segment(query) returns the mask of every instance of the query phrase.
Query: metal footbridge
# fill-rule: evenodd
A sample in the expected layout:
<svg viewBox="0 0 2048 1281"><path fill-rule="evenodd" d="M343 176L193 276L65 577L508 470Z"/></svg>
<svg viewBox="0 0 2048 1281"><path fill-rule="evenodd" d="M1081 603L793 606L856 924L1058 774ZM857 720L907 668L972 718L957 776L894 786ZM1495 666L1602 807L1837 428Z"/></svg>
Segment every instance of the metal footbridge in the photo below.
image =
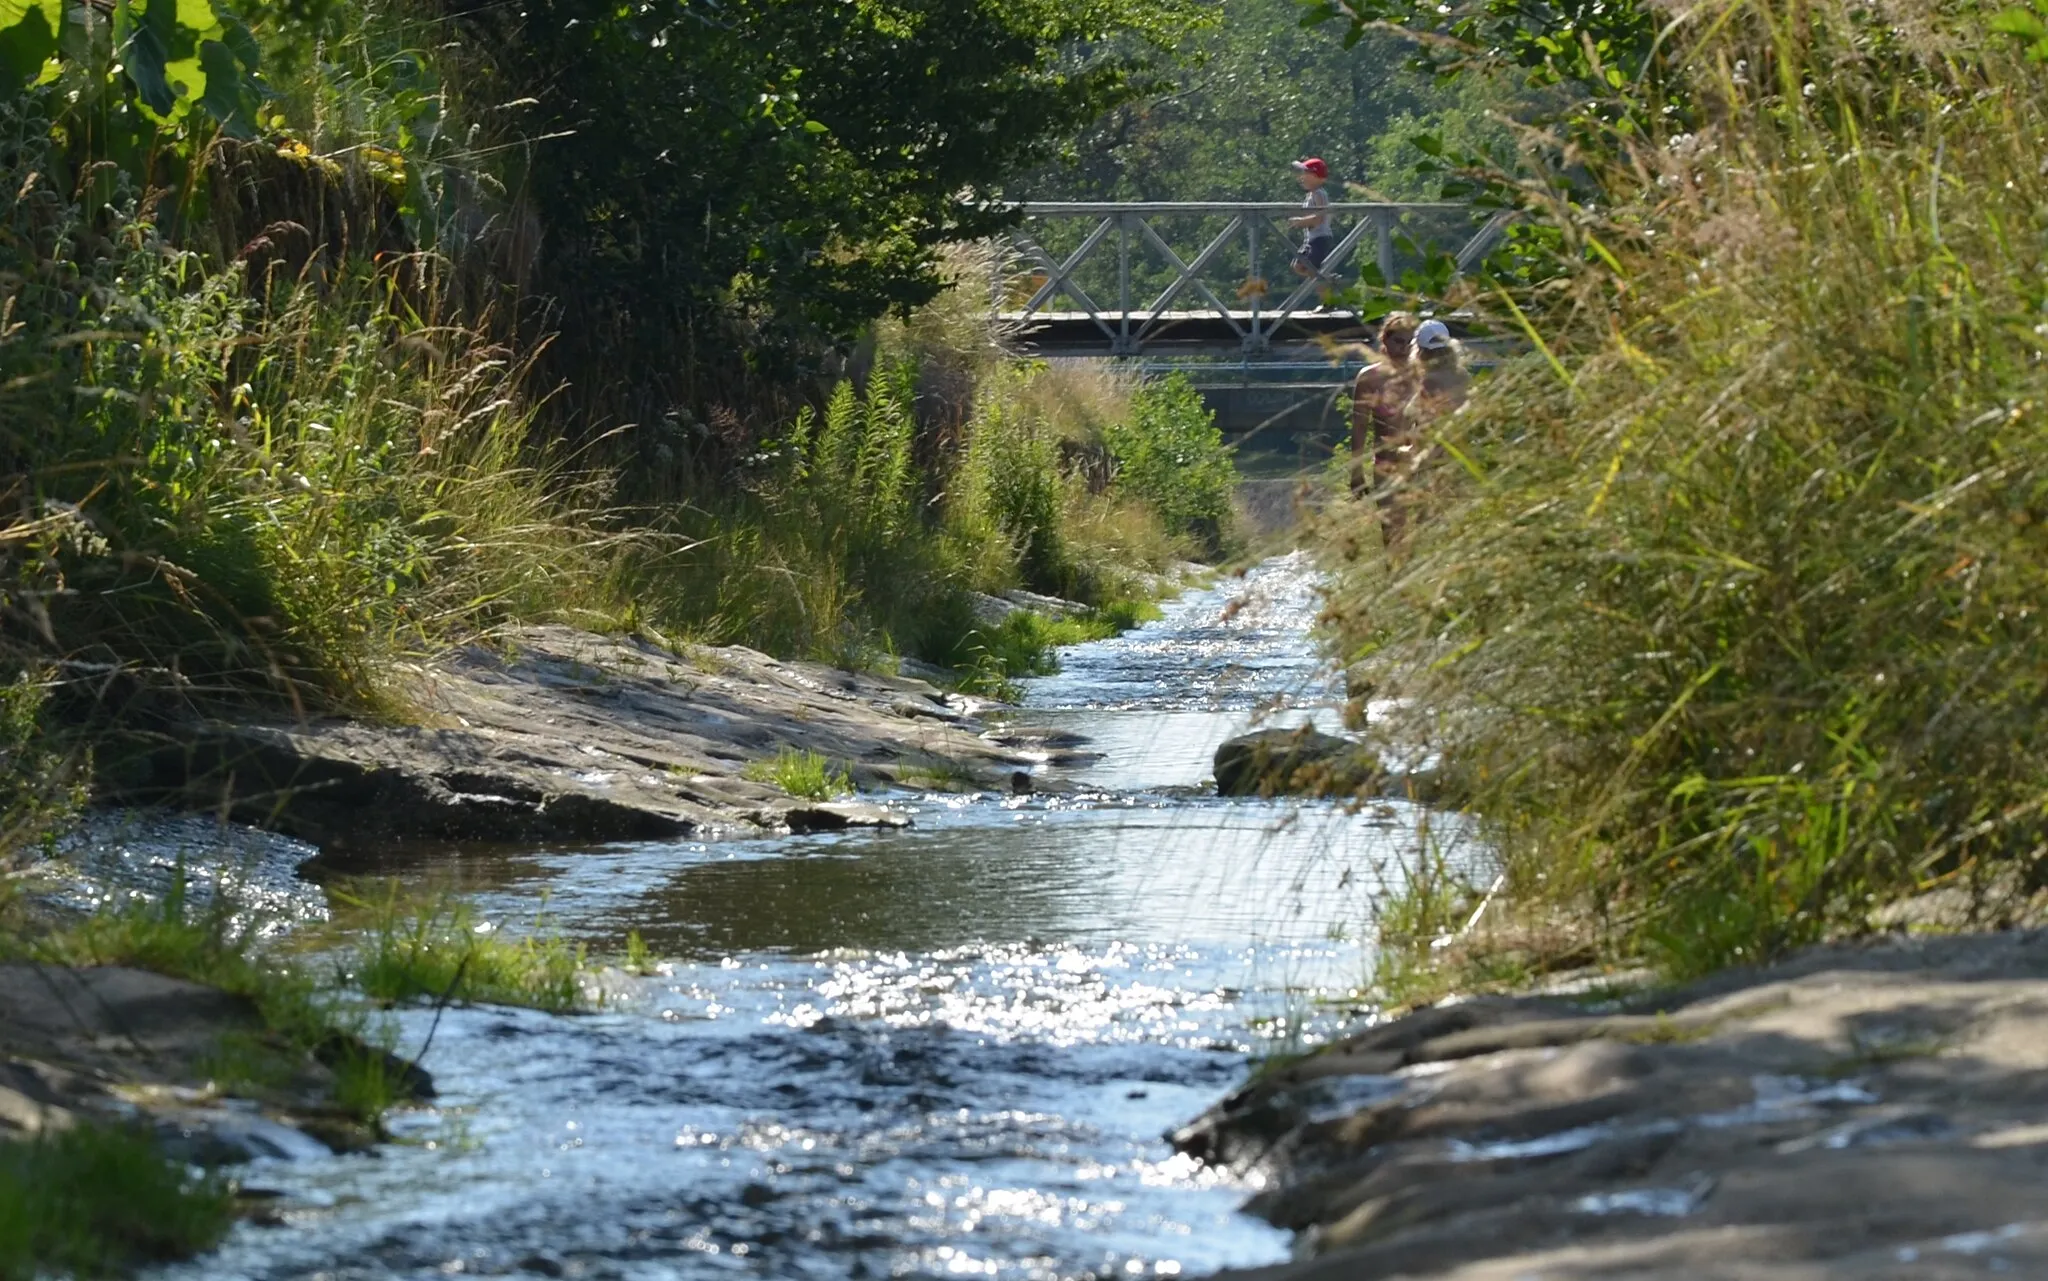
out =
<svg viewBox="0 0 2048 1281"><path fill-rule="evenodd" d="M1321 307L1325 291L1345 284L1368 265L1381 282L1401 282L1405 273L1452 277L1474 268L1498 243L1512 214L1449 203L1331 203L1335 243L1318 277L1299 279L1289 265L1302 236L1285 221L1304 212L1302 204L1285 202L1168 202L1122 203L1037 202L1022 206L1023 221L1010 235L1020 274L998 281L994 311L1016 347L1032 355L1134 358L1154 362L1289 364L1313 370L1329 341L1363 338L1364 329L1355 313Z"/></svg>

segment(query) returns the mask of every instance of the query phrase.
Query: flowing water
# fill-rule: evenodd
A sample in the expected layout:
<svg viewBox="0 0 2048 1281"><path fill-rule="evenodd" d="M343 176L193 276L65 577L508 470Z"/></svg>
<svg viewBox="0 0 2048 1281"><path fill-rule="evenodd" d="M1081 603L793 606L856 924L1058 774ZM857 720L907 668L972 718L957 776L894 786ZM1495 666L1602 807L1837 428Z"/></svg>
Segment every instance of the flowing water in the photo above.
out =
<svg viewBox="0 0 2048 1281"><path fill-rule="evenodd" d="M1315 1040L1342 1011L1329 1002L1361 979L1372 900L1415 847L1422 814L1400 804L1352 815L1328 806L1222 801L1197 790L1216 743L1252 724L1334 720L1337 698L1306 635L1317 605L1312 572L1291 556L1170 604L1165 618L1123 637L1068 650L1062 675L1031 682L1017 723L1084 736L1096 759L1041 771L1048 790L1032 796L900 795L916 826L896 832L418 857L371 870L464 890L487 918L514 928L537 919L604 955L637 929L664 964L659 977L616 977L603 1012L569 1017L493 1007L400 1013L400 1048L425 1054L440 1091L433 1108L394 1114L396 1141L375 1155L258 1164L245 1179L278 1194L280 1225L242 1227L218 1255L158 1274L166 1278L418 1278L465 1274L606 1278L1113 1277L1188 1275L1285 1257L1285 1236L1235 1211L1250 1189L1175 1156L1161 1136L1235 1086L1261 1054Z"/></svg>

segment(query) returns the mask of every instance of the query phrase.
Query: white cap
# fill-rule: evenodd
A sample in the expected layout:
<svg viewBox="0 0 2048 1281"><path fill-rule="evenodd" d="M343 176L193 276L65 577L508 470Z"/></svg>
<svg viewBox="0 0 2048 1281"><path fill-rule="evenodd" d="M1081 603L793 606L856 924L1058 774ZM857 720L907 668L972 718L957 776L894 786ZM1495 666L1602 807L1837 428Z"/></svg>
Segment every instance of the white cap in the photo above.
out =
<svg viewBox="0 0 2048 1281"><path fill-rule="evenodd" d="M1441 320L1429 319L1421 323L1415 334L1415 345L1420 349L1431 350L1447 347L1453 342L1448 328Z"/></svg>

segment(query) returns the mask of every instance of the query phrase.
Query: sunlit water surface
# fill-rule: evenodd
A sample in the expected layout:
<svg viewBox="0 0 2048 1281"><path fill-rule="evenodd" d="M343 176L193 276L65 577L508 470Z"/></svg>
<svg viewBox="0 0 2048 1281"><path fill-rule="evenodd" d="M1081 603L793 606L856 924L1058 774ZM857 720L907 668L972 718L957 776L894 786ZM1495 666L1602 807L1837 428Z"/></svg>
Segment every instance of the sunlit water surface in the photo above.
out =
<svg viewBox="0 0 2048 1281"><path fill-rule="evenodd" d="M1337 695L1306 635L1317 605L1313 573L1296 555L1172 602L1164 618L1129 635L1068 650L1062 675L1032 682L1016 722L1083 734L1100 758L1046 777L1076 790L1025 797L903 796L917 826L905 832L399 858L372 869L473 894L486 918L517 929L539 918L600 954L618 952L632 929L667 963L660 978L617 978L605 1011L575 1018L493 1007L398 1014L401 1049L420 1049L440 1088L435 1107L393 1116L399 1141L373 1156L259 1164L246 1181L280 1194L281 1226L243 1226L216 1256L157 1274L166 1278L393 1278L521 1274L603 1278L1118 1277L1190 1275L1285 1257L1285 1236L1235 1211L1248 1189L1175 1156L1161 1136L1239 1082L1256 1054L1321 1036L1368 963L1357 941L1378 894L1416 843L1420 812L1223 801L1196 793L1216 744L1254 723L1333 722ZM133 859L108 837L94 857ZM296 900L261 875L264 892Z"/></svg>

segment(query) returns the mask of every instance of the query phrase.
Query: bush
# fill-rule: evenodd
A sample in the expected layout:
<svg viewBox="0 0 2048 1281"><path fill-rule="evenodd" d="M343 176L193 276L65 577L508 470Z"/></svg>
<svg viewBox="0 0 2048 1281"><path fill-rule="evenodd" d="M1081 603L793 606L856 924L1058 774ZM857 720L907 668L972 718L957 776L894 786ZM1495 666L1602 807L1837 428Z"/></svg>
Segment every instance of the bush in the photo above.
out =
<svg viewBox="0 0 2048 1281"><path fill-rule="evenodd" d="M1023 583L1038 591L1063 594L1073 589L1073 561L1063 531L1064 485L1059 465L1058 438L1046 422L1019 409L1013 402L1021 382L1030 376L1010 373L993 379L982 389L953 486L955 493L949 514L956 530L968 543L1005 547Z"/></svg>
<svg viewBox="0 0 2048 1281"><path fill-rule="evenodd" d="M1212 556L1223 553L1231 531L1232 497L1238 475L1211 412L1184 373L1143 385L1133 397L1129 416L1104 426L1103 440L1116 462L1115 488L1141 499L1154 510L1168 531L1195 537Z"/></svg>
<svg viewBox="0 0 2048 1281"><path fill-rule="evenodd" d="M191 696L363 708L389 704L381 672L387 660L474 633L505 617L613 618L608 539L568 477L533 464L517 362L471 332L433 323L431 290L400 287L433 275L426 259L357 266L252 301L241 264L216 269L168 242L140 199L118 191L107 210L67 196L45 122L21 100L0 108L0 272L8 281L9 339L0 346L0 467L23 519L0 548L0 566L17 606L38 622L0 642L5 657L28 666L72 660L123 666L138 679Z"/></svg>
<svg viewBox="0 0 2048 1281"><path fill-rule="evenodd" d="M1374 553L1357 552L1334 611L1363 672L1407 710L1392 730L1442 751L1506 856L1514 892L1570 906L1606 944L1686 975L1868 925L1872 905L1944 881L1970 887L1988 907L2045 879L2048 665L2038 614L2048 596L2048 423L2048 170L2048 70L1985 44L1972 14L1919 13L1914 33L1877 34L1854 7L1820 3L1791 13L1748 0L1680 52L1717 124L1690 135L1619 144L1600 170L1616 212L1565 224L1586 255L1536 354L1502 371L1443 432L1411 558L1386 582Z"/></svg>

